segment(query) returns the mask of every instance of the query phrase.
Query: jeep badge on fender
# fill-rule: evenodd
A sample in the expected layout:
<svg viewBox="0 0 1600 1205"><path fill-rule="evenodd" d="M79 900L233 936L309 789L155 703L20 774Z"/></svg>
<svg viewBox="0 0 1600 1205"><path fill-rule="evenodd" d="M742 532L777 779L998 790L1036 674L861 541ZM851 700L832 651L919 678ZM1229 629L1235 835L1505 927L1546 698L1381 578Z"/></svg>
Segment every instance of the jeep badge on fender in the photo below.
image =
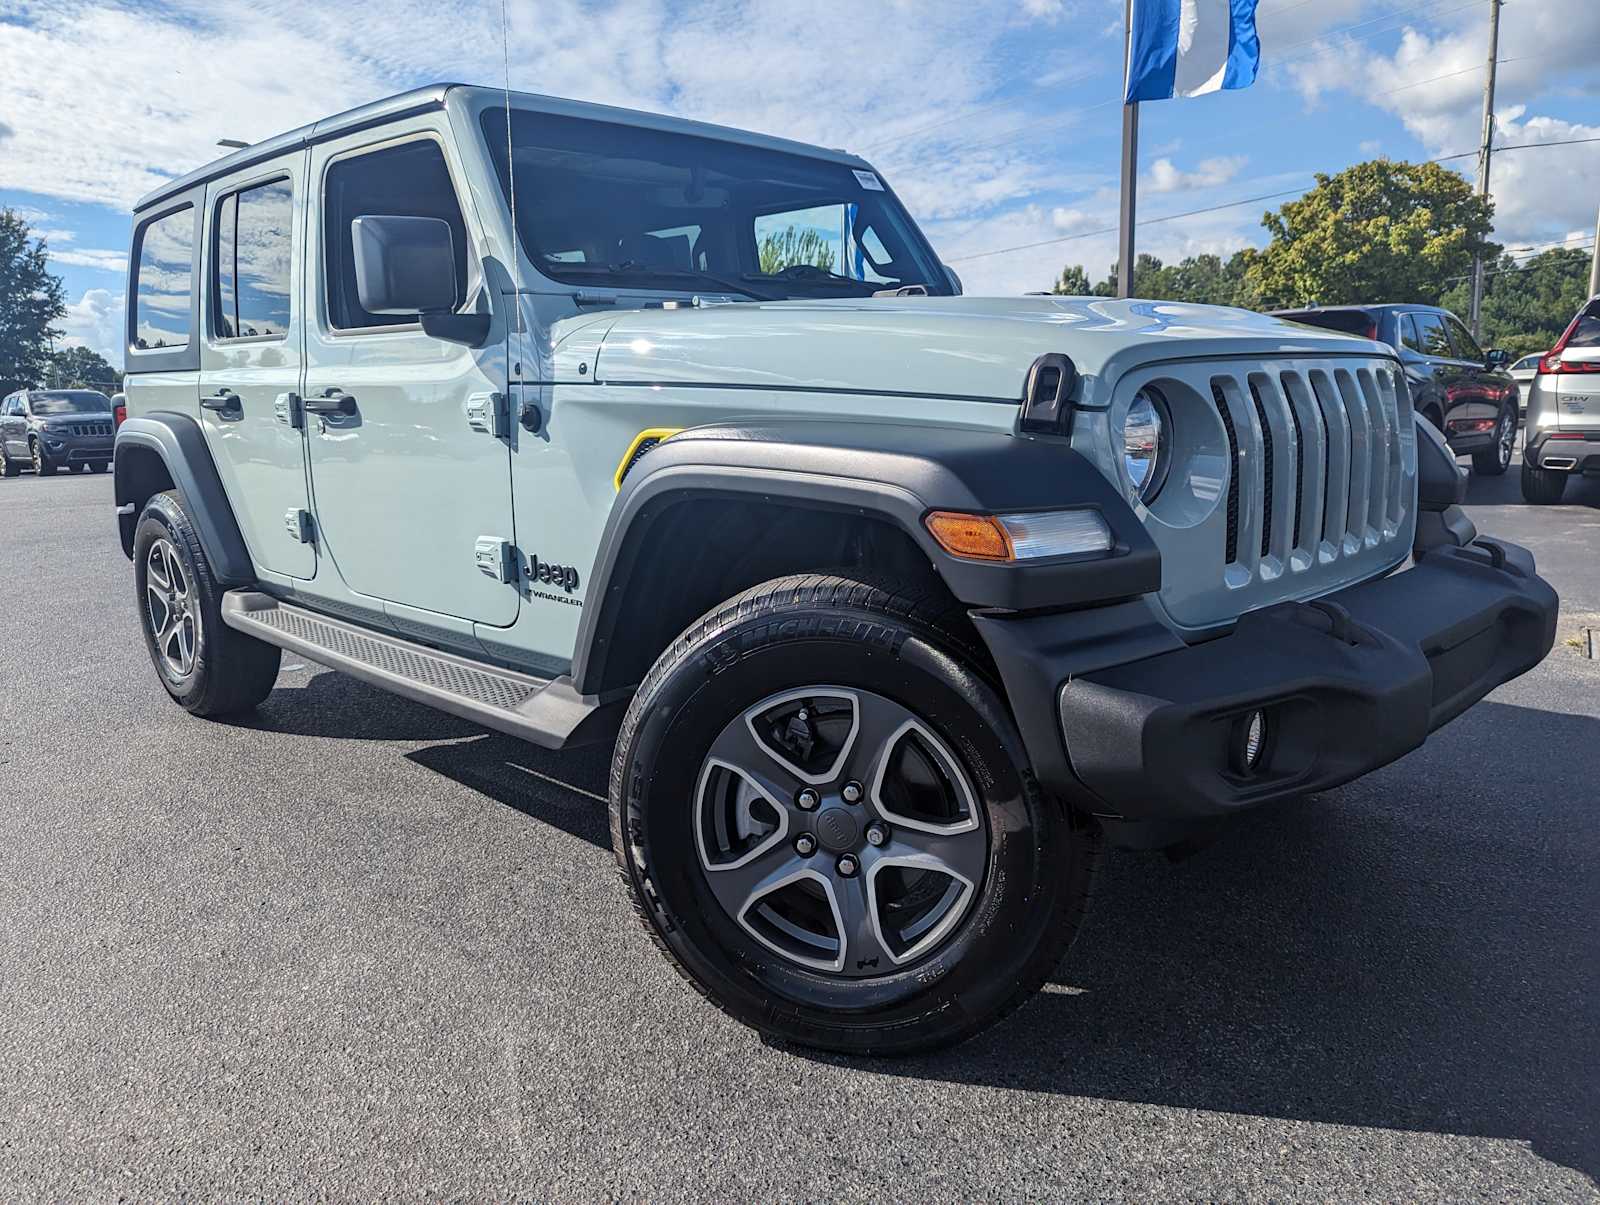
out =
<svg viewBox="0 0 1600 1205"><path fill-rule="evenodd" d="M968 298L879 171L856 155L708 125L492 89L439 84L322 120L162 183L133 210L124 422L115 436L117 517L153 670L174 701L199 717L248 711L272 691L284 649L547 749L598 741L609 747L613 851L642 922L658 946L718 1007L777 1040L846 1053L906 1054L958 1042L1007 1014L1047 979L1074 941L1104 845L1173 846L1233 814L1318 792L1388 764L1550 651L1558 602L1525 550L1474 531L1451 449L1417 414L1394 347L1225 307L1059 296ZM256 337L228 256L249 231L257 287L293 341ZM287 426L273 412L286 393L327 421ZM309 540L285 530L284 514L305 513Z"/></svg>

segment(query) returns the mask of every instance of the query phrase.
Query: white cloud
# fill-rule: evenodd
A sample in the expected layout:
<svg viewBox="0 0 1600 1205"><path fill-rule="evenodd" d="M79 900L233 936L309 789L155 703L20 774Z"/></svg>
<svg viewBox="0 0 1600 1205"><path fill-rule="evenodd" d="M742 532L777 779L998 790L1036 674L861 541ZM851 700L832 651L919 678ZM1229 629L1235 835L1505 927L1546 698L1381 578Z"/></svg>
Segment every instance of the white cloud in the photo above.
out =
<svg viewBox="0 0 1600 1205"><path fill-rule="evenodd" d="M122 293L100 288L85 290L79 301L68 303L67 312L60 325L64 333L63 346L85 346L100 353L115 367L121 368L123 360L125 301Z"/></svg>
<svg viewBox="0 0 1600 1205"><path fill-rule="evenodd" d="M1484 57L1487 31L1484 12L1477 5L1442 13L1434 27L1405 24L1392 54L1374 54L1370 45L1349 43L1331 46L1290 68L1297 87L1312 104L1330 92L1343 92L1394 114L1434 157L1475 151L1481 136ZM1592 92L1600 90L1600 60L1592 51L1600 37L1600 6L1592 0L1542 0L1507 11L1502 20L1497 90L1497 142L1510 146L1600 135L1600 128L1530 111L1547 103L1557 80ZM1600 196L1600 158L1590 146L1543 150L1511 150L1495 157L1491 182L1496 208L1496 237L1504 243L1545 241L1592 218L1596 198ZM1475 170L1474 158L1451 160L1470 177Z"/></svg>
<svg viewBox="0 0 1600 1205"><path fill-rule="evenodd" d="M70 265L123 274L127 272L127 255L125 251L106 249L76 248L60 249L52 244L48 250L48 258L53 264Z"/></svg>
<svg viewBox="0 0 1600 1205"><path fill-rule="evenodd" d="M1059 19L1064 10L1063 0L1022 0L1022 9L1025 16L1031 19L1053 21Z"/></svg>
<svg viewBox="0 0 1600 1205"><path fill-rule="evenodd" d="M1246 156L1212 157L1200 162L1193 172L1184 172L1177 168L1169 158L1160 158L1151 164L1147 178L1149 191L1160 193L1195 190L1223 185L1233 180L1248 161Z"/></svg>

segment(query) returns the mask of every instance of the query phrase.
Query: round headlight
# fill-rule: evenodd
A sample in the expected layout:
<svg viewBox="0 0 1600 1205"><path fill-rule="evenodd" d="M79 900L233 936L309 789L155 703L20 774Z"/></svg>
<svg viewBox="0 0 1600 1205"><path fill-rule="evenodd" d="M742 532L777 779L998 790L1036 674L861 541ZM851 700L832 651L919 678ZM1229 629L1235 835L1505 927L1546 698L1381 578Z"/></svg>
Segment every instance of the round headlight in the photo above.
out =
<svg viewBox="0 0 1600 1205"><path fill-rule="evenodd" d="M1130 407L1123 424L1124 466L1131 489L1131 500L1149 503L1160 490L1165 476L1169 425L1162 400L1150 391L1139 391Z"/></svg>

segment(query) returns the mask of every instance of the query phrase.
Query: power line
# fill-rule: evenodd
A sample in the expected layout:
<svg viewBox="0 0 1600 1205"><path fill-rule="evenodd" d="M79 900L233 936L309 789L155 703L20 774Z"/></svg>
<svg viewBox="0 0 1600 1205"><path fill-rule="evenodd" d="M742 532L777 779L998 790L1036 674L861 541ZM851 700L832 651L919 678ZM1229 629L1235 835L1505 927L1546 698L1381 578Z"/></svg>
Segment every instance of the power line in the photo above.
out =
<svg viewBox="0 0 1600 1205"><path fill-rule="evenodd" d="M1116 226L1076 234L951 258L948 263L959 263L1048 246L1052 246L1117 232ZM1138 226L1155 225L1284 197L1304 194L1303 188L1268 194L1139 221ZM1499 151L1541 148L1584 143L1600 142L1600 137L1524 144L1499 147ZM1423 161L1429 163L1442 163L1450 160L1474 156L1478 152L1469 152Z"/></svg>

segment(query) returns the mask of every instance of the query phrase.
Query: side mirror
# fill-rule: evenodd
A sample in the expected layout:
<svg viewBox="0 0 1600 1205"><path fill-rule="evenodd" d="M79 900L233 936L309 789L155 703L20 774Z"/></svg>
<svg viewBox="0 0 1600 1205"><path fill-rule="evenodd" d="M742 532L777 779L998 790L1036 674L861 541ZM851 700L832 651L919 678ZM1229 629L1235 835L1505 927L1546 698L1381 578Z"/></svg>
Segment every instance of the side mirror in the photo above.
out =
<svg viewBox="0 0 1600 1205"><path fill-rule="evenodd" d="M449 224L440 218L388 215L366 215L352 220L353 263L358 297L362 307L371 313L402 316L418 315L425 334L477 348L487 340L490 322L489 314L455 314L457 286L452 234Z"/></svg>
<svg viewBox="0 0 1600 1205"><path fill-rule="evenodd" d="M1510 353L1500 349L1491 349L1487 354L1486 364L1491 368L1498 368L1503 367L1511 361Z"/></svg>

